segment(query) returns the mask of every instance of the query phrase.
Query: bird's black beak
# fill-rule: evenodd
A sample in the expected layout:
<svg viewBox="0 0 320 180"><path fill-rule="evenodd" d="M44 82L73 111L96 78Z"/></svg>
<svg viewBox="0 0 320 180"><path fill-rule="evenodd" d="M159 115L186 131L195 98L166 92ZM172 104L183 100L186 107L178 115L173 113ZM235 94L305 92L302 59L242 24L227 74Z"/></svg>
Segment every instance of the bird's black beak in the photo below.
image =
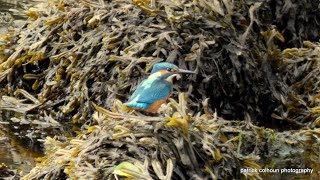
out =
<svg viewBox="0 0 320 180"><path fill-rule="evenodd" d="M188 70L180 69L178 69L177 73L180 74L196 74L196 72Z"/></svg>

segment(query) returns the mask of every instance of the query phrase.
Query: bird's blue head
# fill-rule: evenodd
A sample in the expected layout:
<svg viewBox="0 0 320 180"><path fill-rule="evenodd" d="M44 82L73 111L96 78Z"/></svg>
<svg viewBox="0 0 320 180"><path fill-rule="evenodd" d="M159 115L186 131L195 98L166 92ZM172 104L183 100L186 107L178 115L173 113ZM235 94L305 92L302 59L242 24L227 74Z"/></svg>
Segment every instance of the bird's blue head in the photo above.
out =
<svg viewBox="0 0 320 180"><path fill-rule="evenodd" d="M158 63L154 65L152 69L151 74L153 74L160 71L161 70L165 70L171 72L175 72L179 70L179 68L175 65L171 63L165 62L160 62L162 63Z"/></svg>
<svg viewBox="0 0 320 180"><path fill-rule="evenodd" d="M195 72L187 70L177 68L179 67L171 63L165 62L160 62L162 63L158 63L153 66L150 77L151 78L158 77L156 78L167 79L169 77L174 77L171 75L182 74L195 74Z"/></svg>
<svg viewBox="0 0 320 180"><path fill-rule="evenodd" d="M195 74L195 72L187 70L177 68L179 67L175 65L167 62L160 62L162 63L158 63L153 66L150 77L152 78L157 77L157 78L166 79L172 75L179 74Z"/></svg>

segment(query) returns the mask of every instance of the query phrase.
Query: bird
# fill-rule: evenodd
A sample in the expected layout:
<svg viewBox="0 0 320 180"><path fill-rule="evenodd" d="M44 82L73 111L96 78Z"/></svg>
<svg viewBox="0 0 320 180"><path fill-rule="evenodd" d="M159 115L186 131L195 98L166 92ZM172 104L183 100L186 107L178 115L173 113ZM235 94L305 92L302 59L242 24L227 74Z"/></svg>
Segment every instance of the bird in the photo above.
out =
<svg viewBox="0 0 320 180"><path fill-rule="evenodd" d="M179 67L171 63L165 62L161 62L155 64L152 68L150 76L139 84L129 99L124 105L131 109L134 109L139 111L143 111L149 113L156 113L161 105L166 102L166 101L171 95L173 91L173 78L181 74L194 74L196 72L177 68Z"/></svg>

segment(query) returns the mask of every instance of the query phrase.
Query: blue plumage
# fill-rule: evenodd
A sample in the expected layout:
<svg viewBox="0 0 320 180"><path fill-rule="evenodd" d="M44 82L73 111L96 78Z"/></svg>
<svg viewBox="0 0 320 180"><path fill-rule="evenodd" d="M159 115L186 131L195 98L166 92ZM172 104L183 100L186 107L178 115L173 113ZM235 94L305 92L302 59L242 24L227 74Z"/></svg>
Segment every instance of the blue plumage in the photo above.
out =
<svg viewBox="0 0 320 180"><path fill-rule="evenodd" d="M154 65L152 69L151 74L153 74L160 71L161 70L169 70L174 69L178 70L179 69L176 65L166 62L161 62L163 63L158 63Z"/></svg>
<svg viewBox="0 0 320 180"><path fill-rule="evenodd" d="M165 62L161 62L163 63L158 63L154 65L150 76L139 84L127 103L124 104L131 108L148 112L154 113L157 111L161 104L165 102L167 98L171 95L173 87L170 77L176 74L181 73L194 73L191 71L183 70L178 68L176 65Z"/></svg>
<svg viewBox="0 0 320 180"><path fill-rule="evenodd" d="M160 78L151 78L153 79L148 79L144 80L141 84L139 84L136 90L132 95L128 102L125 104L129 107L131 107L141 109L146 109L150 108L151 104L152 104L157 101L161 100L167 97L171 94L172 90L172 84Z"/></svg>

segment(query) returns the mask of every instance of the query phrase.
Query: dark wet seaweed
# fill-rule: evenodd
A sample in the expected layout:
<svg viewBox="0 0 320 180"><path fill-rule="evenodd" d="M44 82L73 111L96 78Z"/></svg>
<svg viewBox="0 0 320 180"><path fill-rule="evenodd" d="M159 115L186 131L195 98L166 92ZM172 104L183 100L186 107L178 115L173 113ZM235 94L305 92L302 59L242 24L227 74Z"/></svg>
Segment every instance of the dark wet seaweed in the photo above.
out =
<svg viewBox="0 0 320 180"><path fill-rule="evenodd" d="M58 140L47 138L49 155L41 161L47 172L61 174L63 170L71 178L78 178L75 168L81 173L85 167L92 170L86 177L97 177L96 171L107 173L100 176L105 178L111 174L129 176L124 165L135 171L128 173L138 179L159 177L160 170L166 170L177 179L201 178L224 179L240 177L235 171L241 167L259 167L255 162L263 149L267 146L266 154L272 154L277 144L287 142L276 131L305 128L302 133L301 140L307 139L317 132L319 125L319 66L319 30L318 21L320 14L318 8L319 2L305 0L300 2L282 1L227 1L223 0L167 1L118 0L114 1L76 1L75 0L54 2L52 6L44 5L26 12L29 17L27 25L11 29L9 33L3 36L0 45L0 78L3 97L0 102L0 109L18 113L15 122L27 122L38 129L45 128L57 128L64 122L70 122L81 125L83 132L70 143L62 145ZM150 122L142 123L149 118L137 113L133 118L130 113L122 110L122 104L129 96L140 82L148 76L148 72L154 64L163 61L173 62L182 68L197 71L197 76L185 76L176 82L173 98L159 115L158 124ZM133 143L140 138L139 134L145 135L152 140L161 144L148 149ZM92 166L93 162L104 157L112 158L102 164ZM276 140L275 144L266 145L257 143L262 139L266 141ZM84 158L77 162L69 156L77 156L84 153ZM125 133L118 141L111 141L117 133ZM152 170L144 170L141 165L144 161ZM63 162L53 160L57 156L63 156ZM31 114L39 116L37 121L29 118ZM40 177L35 170L29 176ZM97 111L108 116L103 118L97 115ZM111 115L100 107L111 110ZM136 121L140 123L140 129L136 128ZM258 174L252 174L252 178L258 178ZM171 169L172 163L176 165L176 169ZM207 130L203 124L213 128ZM129 136L126 132L131 132L135 135ZM113 152L118 150L121 157ZM93 107L91 102L100 105ZM179 102L173 101L179 97ZM95 134L96 128L100 132ZM100 147L107 147L107 151ZM91 150L96 152L90 155ZM159 170L158 163L162 164ZM172 107L176 112L170 111ZM118 164L125 161L123 165Z"/></svg>

